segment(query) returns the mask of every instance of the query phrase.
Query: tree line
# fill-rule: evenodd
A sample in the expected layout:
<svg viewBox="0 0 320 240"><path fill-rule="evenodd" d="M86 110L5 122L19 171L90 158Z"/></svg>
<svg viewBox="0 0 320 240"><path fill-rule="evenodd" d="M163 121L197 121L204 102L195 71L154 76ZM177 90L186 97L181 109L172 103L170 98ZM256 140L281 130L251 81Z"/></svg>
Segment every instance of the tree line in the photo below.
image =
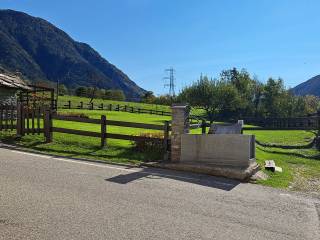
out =
<svg viewBox="0 0 320 240"><path fill-rule="evenodd" d="M230 119L237 119L249 117L261 118L270 117L290 117L307 116L318 111L320 104L319 98L315 96L295 96L291 91L285 87L284 82L281 78L270 78L264 83L260 81L257 77L253 77L244 69L240 70L233 68L234 69L225 70L221 72L218 78L211 78L201 75L199 79L194 82L189 86L183 88L177 96L162 95L156 96L150 91L146 92L141 98L142 102L146 103L164 105L170 105L175 102L186 103L195 108L203 109L207 118L211 121L219 119L223 120ZM104 89L99 89L91 87L79 87L72 91L68 90L63 84L59 84L59 95L71 94L82 97L95 98L124 101L126 98L122 90Z"/></svg>
<svg viewBox="0 0 320 240"><path fill-rule="evenodd" d="M269 78L265 84L257 79L257 77L252 77L245 69L241 70L234 68L222 71L219 77L215 79L210 78L207 76L200 76L200 78L189 86L183 88L177 97L163 96L155 97L150 91L143 97L143 101L150 103L167 104L174 102L181 102L186 103L195 108L200 108L204 110L207 118L211 121L219 119L239 119L247 117L263 118L268 117L290 117L305 116L316 112L319 108L319 98L315 96L295 96L290 90L285 87L282 79Z"/></svg>
<svg viewBox="0 0 320 240"><path fill-rule="evenodd" d="M101 89L90 87L86 87L80 86L74 90L73 95L81 97L85 97L93 99L97 98L101 99L112 100L122 101L126 100L125 94L122 90L112 89ZM69 89L63 84L59 84L59 94L60 96L67 95L71 93Z"/></svg>

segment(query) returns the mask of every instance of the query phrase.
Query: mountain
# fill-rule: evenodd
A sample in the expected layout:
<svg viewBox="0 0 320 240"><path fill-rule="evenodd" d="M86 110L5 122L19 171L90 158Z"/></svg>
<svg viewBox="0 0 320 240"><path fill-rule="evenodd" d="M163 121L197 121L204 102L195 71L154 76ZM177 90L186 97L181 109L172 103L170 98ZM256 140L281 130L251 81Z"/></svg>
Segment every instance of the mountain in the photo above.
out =
<svg viewBox="0 0 320 240"><path fill-rule="evenodd" d="M24 13L11 10L0 10L0 65L11 71L19 71L32 82L45 81L57 82L59 80L69 88L73 89L79 86L95 87L109 89L119 89L123 90L127 98L138 98L146 91L137 85L124 73L105 59L96 51L87 44L75 41L70 36L47 21L40 18L33 17Z"/></svg>
<svg viewBox="0 0 320 240"><path fill-rule="evenodd" d="M300 95L302 96L307 95L311 95L320 96L320 75L318 75L314 77L305 82L302 83L293 88L292 91L295 95Z"/></svg>

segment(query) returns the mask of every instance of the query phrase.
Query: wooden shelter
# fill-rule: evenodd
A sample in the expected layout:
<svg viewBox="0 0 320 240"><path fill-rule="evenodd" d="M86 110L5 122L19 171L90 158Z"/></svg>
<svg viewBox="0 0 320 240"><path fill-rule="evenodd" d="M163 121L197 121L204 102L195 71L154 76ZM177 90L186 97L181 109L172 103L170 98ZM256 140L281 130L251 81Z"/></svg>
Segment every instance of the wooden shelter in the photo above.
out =
<svg viewBox="0 0 320 240"><path fill-rule="evenodd" d="M0 104L5 105L10 104L14 104L16 101L16 95L19 90L28 91L32 89L27 85L27 84L18 74L14 74L3 71L5 70L0 69Z"/></svg>
<svg viewBox="0 0 320 240"><path fill-rule="evenodd" d="M14 89L19 90L23 89L24 90L30 90L31 88L24 82L20 76L12 74L5 73L1 73L0 71L0 88L3 89Z"/></svg>
<svg viewBox="0 0 320 240"><path fill-rule="evenodd" d="M56 109L54 98L54 89L49 87L45 87L46 83L39 83L35 85L28 85L22 78L19 73L14 74L7 71L0 67L0 105L16 105L17 99L22 105L30 107L41 106L52 109Z"/></svg>

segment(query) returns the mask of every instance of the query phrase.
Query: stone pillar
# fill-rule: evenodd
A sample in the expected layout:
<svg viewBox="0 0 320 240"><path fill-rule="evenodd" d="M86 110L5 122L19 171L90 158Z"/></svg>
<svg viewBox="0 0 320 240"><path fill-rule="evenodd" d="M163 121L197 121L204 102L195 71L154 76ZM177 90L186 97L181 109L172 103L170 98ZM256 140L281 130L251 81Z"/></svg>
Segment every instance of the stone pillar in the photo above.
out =
<svg viewBox="0 0 320 240"><path fill-rule="evenodd" d="M181 150L181 135L189 132L189 107L185 105L183 105L173 104L172 109L172 115L171 136L171 162L175 163L180 162Z"/></svg>

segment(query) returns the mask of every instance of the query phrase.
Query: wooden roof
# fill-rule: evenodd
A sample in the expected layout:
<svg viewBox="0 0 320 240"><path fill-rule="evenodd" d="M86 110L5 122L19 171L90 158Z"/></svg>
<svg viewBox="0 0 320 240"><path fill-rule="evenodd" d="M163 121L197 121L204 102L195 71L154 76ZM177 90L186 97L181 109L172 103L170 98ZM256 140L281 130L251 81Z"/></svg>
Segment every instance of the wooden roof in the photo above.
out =
<svg viewBox="0 0 320 240"><path fill-rule="evenodd" d="M6 73L0 72L0 87L12 88L19 89L30 89L26 83L17 75L12 74L10 73Z"/></svg>

